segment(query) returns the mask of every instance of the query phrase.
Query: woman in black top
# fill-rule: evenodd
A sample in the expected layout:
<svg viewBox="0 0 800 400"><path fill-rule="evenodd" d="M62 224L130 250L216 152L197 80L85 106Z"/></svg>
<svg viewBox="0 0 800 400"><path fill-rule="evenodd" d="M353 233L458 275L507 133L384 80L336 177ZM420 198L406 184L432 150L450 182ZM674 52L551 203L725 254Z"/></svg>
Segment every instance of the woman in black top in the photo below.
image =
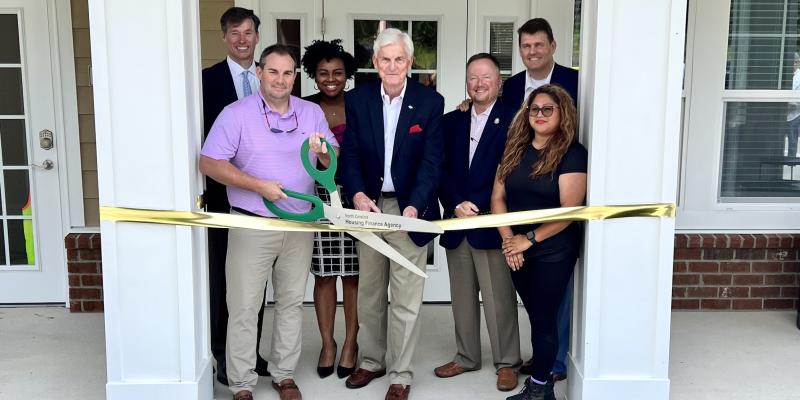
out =
<svg viewBox="0 0 800 400"><path fill-rule="evenodd" d="M533 91L517 114L509 130L507 144L497 172L491 203L492 213L500 213L583 205L586 191L587 151L576 139L577 113L569 94L559 86L547 84ZM513 282L530 318L533 352L532 376L525 382L523 391L508 399L555 399L550 374L557 350L556 315L575 264L581 243L581 227L577 224L566 221L498 228L503 240L503 251L510 268Z"/></svg>
<svg viewBox="0 0 800 400"><path fill-rule="evenodd" d="M357 308L358 274L359 270L357 250L354 240L343 232L317 232L315 235L311 271L315 275L314 302L322 344L317 370L321 379L332 374L337 350L337 346L333 336L337 296L336 280L340 276L342 281L345 324L346 328L345 339L336 374L341 378L348 376L354 370L357 354L356 338L358 329ZM345 91L347 87L347 81L353 77L357 67L354 58L341 47L341 40L329 41L316 40L307 47L301 62L305 71L315 82L315 86L319 92L304 99L318 104L323 111L330 128L339 143L343 142L346 123L345 116ZM318 184L315 193L324 201L329 204L328 192ZM339 181L339 170L334 178Z"/></svg>

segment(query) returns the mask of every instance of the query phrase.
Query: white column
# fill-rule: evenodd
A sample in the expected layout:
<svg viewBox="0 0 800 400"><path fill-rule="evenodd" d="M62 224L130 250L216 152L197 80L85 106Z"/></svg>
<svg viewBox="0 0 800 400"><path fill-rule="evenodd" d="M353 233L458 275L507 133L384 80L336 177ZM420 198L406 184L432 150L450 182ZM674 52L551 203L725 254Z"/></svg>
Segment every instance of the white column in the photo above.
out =
<svg viewBox="0 0 800 400"><path fill-rule="evenodd" d="M589 184L588 205L653 203L675 203L678 171L682 75L686 0L583 0L580 98L582 142L589 148ZM632 399L669 400L669 381L668 377L674 220L670 218L627 218L607 221L594 221L587 224L583 264L576 269L573 340L569 366L568 399Z"/></svg>
<svg viewBox="0 0 800 400"><path fill-rule="evenodd" d="M89 0L93 70L100 205L160 209L191 210L202 187L197 165L201 136L199 29L197 0L170 1L154 0ZM207 274L205 258L205 233L203 229L130 223L101 222L108 381L105 391L109 400L132 399L211 399L213 394L208 333Z"/></svg>

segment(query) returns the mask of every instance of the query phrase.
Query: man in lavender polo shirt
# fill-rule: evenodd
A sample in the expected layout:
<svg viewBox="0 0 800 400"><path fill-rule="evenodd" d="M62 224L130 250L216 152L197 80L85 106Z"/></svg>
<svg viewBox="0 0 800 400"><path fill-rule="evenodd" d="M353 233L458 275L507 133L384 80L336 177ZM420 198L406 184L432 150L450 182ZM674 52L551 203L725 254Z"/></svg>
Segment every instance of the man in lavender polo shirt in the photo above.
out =
<svg viewBox="0 0 800 400"><path fill-rule="evenodd" d="M283 209L292 212L304 212L310 209L310 203L287 198L282 189L314 194L314 182L304 169L300 157L300 147L306 139L311 138L309 156L313 165L318 160L326 166L330 161L330 156L319 138L323 138L338 148L338 144L329 129L322 110L316 104L291 96L295 75L296 62L288 46L272 45L262 52L257 73L261 83L261 90L226 107L217 118L201 151L200 171L227 186L227 193L232 213L270 217L275 217L263 206L262 195ZM236 400L250 400L259 375L254 372L256 357L257 313L264 301L264 289L271 276L273 282L275 305L270 354L267 359L274 386L282 400L301 399L301 394L293 379L301 348L302 304L311 260L313 233L230 229L226 262L227 302L229 313L226 352L229 386Z"/></svg>

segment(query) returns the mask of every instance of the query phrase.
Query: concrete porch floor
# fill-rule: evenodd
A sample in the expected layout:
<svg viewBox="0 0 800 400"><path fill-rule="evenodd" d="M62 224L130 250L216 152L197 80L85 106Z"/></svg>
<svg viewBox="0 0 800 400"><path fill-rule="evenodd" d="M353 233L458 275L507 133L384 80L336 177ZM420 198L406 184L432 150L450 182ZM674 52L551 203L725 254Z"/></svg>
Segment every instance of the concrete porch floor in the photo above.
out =
<svg viewBox="0 0 800 400"><path fill-rule="evenodd" d="M744 399L777 400L800 399L800 333L795 326L796 312L673 312L672 317L670 371L672 400ZM35 399L92 400L105 398L105 359L103 314L71 314L65 308L0 308L0 400ZM448 305L425 305L423 313L422 339L415 358L417 373L410 397L415 400L460 398L481 399L504 399L508 394L495 391L488 339L483 331L484 369L445 380L434 377L432 371L434 367L449 360L454 350L450 309ZM382 399L388 383L384 377L361 390L349 390L334 376L321 380L316 376L315 367L320 345L313 308L309 306L305 309L303 350L296 378L306 399ZM277 393L271 388L269 379L260 379L255 395L257 400L278 399ZM520 311L524 359L529 356L527 317ZM227 388L216 384L215 399L230 399L231 395ZM342 340L342 319L340 314L337 320L337 339ZM563 381L557 385L557 394L562 400L564 386Z"/></svg>

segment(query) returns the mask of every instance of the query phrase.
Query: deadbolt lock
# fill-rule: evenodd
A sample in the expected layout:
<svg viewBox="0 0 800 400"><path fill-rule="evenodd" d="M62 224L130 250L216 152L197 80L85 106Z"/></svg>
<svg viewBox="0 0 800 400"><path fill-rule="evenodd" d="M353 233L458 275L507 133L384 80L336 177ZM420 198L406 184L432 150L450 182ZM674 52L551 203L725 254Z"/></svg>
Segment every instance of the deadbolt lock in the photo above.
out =
<svg viewBox="0 0 800 400"><path fill-rule="evenodd" d="M54 147L53 132L47 129L45 129L39 132L40 147L45 150L49 150Z"/></svg>

